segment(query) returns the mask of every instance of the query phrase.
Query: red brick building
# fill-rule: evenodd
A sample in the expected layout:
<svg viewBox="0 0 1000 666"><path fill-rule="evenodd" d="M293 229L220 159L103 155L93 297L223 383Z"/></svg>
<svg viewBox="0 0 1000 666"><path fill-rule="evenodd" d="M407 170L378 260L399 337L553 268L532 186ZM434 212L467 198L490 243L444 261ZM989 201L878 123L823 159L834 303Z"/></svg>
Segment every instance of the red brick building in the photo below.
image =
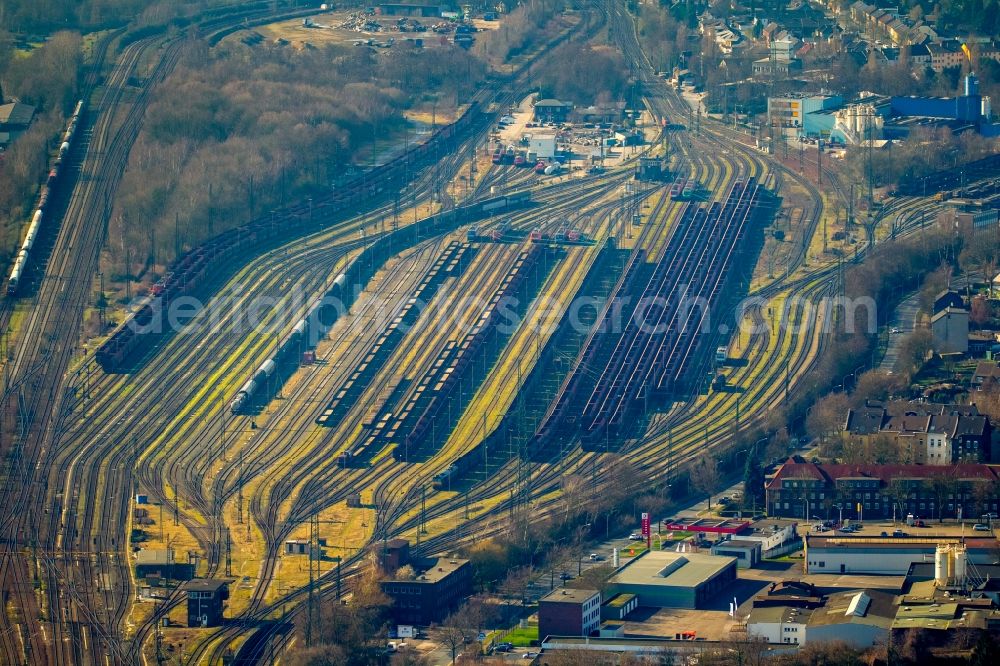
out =
<svg viewBox="0 0 1000 666"><path fill-rule="evenodd" d="M926 519L977 518L983 514L1000 512L1000 480L996 467L982 464L932 465L884 465L811 463L796 455L789 459L765 485L767 510L770 516L804 519L873 519L902 518L909 514Z"/></svg>
<svg viewBox="0 0 1000 666"><path fill-rule="evenodd" d="M555 589L540 599L538 612L539 624L539 639L543 640L546 636L588 636L600 626L601 593L596 590L564 588Z"/></svg>
<svg viewBox="0 0 1000 666"><path fill-rule="evenodd" d="M428 560L411 559L409 563L419 572L413 579L388 580L381 583L382 591L393 600L391 611L394 620L401 624L427 625L441 621L457 608L460 602L472 593L472 570L468 560L460 559L437 558Z"/></svg>

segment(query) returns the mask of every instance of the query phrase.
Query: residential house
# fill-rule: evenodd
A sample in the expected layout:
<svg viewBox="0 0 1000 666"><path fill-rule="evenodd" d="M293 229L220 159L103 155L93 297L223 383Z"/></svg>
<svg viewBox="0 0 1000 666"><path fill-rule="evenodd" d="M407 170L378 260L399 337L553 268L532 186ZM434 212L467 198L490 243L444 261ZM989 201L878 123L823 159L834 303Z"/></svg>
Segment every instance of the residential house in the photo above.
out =
<svg viewBox="0 0 1000 666"><path fill-rule="evenodd" d="M994 389L1000 381L1000 364L994 360L986 360L978 363L971 380L971 385L973 389L977 391L990 390Z"/></svg>
<svg viewBox="0 0 1000 666"><path fill-rule="evenodd" d="M927 45L930 55L930 65L936 72L940 72L944 69L950 67L961 66L966 59L965 55L961 48L961 44L954 40L948 40Z"/></svg>
<svg viewBox="0 0 1000 666"><path fill-rule="evenodd" d="M542 122L564 122L573 108L572 104L553 99L543 99L537 101L534 106L534 120Z"/></svg>
<svg viewBox="0 0 1000 666"><path fill-rule="evenodd" d="M954 290L947 289L938 293L935 297L933 305L933 312L937 313L949 307L958 309L964 307L964 303L960 295Z"/></svg>
<svg viewBox="0 0 1000 666"><path fill-rule="evenodd" d="M932 316L931 323L932 340L934 352L938 354L946 354L955 353L964 354L968 352L969 319L969 312L963 308L946 307Z"/></svg>
<svg viewBox="0 0 1000 666"><path fill-rule="evenodd" d="M904 459L912 463L947 465L959 462L983 462L994 458L992 447L992 426L988 418L980 413L975 405L951 405L897 401L885 403L869 403L858 409L849 409L842 429L850 443L870 442L874 437L889 437L899 450L906 453Z"/></svg>
<svg viewBox="0 0 1000 666"><path fill-rule="evenodd" d="M29 128L34 116L35 107L18 102L0 104L0 132L5 138L1 146L11 142Z"/></svg>

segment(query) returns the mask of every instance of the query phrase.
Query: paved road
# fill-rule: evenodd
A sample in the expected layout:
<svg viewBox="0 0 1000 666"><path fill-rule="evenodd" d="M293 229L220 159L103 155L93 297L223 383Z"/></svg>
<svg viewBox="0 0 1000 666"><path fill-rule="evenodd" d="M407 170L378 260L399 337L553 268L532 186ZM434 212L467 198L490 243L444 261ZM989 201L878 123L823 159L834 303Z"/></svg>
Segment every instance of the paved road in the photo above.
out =
<svg viewBox="0 0 1000 666"><path fill-rule="evenodd" d="M880 365L880 370L887 372L893 371L898 361L901 345L906 336L914 330L919 308L919 291L911 294L899 304L895 310L890 325L890 331L888 347ZM892 333L892 329L897 329L899 333Z"/></svg>

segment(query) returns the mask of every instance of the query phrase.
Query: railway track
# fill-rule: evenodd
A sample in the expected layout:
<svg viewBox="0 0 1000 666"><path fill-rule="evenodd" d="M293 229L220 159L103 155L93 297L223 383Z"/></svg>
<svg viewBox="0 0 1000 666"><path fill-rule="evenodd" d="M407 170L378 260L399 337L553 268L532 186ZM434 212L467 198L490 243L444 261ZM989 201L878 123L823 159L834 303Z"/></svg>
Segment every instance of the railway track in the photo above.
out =
<svg viewBox="0 0 1000 666"><path fill-rule="evenodd" d="M66 642L77 647L61 654L74 664L100 644L117 663L138 660L160 617L181 600L176 593L157 613L133 626L127 637L120 632L132 583L120 525L128 523L135 482L169 505L168 487L184 499L179 521L196 539L208 558L208 575L216 575L222 565L222 546L231 530L236 501L243 493L250 500L243 516L265 535L267 550L250 599L232 625L200 639L189 653L189 663L218 659L236 637L257 636L241 659L250 664L264 657L265 646L284 646L288 636L280 624L260 624L283 605L300 605L310 591L304 586L285 592L273 589L280 542L321 509L346 498L355 487L371 487L379 510L371 541L415 530L422 521L454 520L455 528L420 544L427 553L453 548L472 537L504 530L503 518L518 507L512 497L514 460L464 496L437 493L423 517L414 517L422 487L460 451L448 448L421 465L402 465L382 456L365 469L341 469L333 453L347 447L364 414L356 409L338 429L317 434L310 421L348 368L328 374L321 384L293 380L254 440L244 441L251 426L248 417L226 420L224 394L261 361L273 342L268 336L244 337L235 322L223 318L217 325L218 341L172 338L154 352L158 359L136 382L83 370L70 383L86 397L54 429L62 450L48 477L60 480L59 509L47 518L49 538L41 566L51 584L111 577L113 584L70 600L56 598L53 608L78 614ZM275 250L254 262L232 282L247 283L247 295L279 294L295 283L307 291L319 290L347 260L375 236L357 239L358 229L376 225L377 213L327 234ZM732 437L732 424L705 429L697 418L710 408L695 399L654 420L645 439L627 445L624 454L649 463L656 474L669 474L701 451L718 449ZM695 149L702 144L718 146L724 142L708 132L682 149L693 174L715 190L742 174L760 173L775 168L757 155L737 150L731 157ZM559 509L558 475L590 469L596 483L603 477L597 467L605 454L574 451L556 464L539 465L530 470L530 490L540 517ZM535 195L567 197L566 218L591 205L594 217L585 228L594 236L609 236L614 216L603 217L617 201L599 203L614 186L594 178L540 188ZM402 254L384 269L372 294L397 305L440 250L442 239L435 237ZM816 351L783 331L755 335L748 344L747 354L774 354L773 349L792 349L792 374L799 377ZM760 387L746 397L747 404L762 405L780 399L788 369L778 364L765 376L752 364L732 377ZM803 294L817 296L829 291L831 273L818 270L814 276L802 275L766 289L800 288ZM480 292L511 258L512 252L496 251L487 258L467 288ZM513 227L555 229L562 213L554 202L549 210L512 216ZM445 340L431 330L413 331L422 353L412 366L424 369ZM377 331L363 331L328 354L329 361L364 350ZM484 194L491 187L517 184L520 175L494 171L479 181L472 196ZM504 498L472 522L459 520L463 503L492 500ZM358 551L345 555L343 573L348 586L363 555ZM298 310L273 314L268 321L273 331L284 331ZM359 300L352 321L363 322L377 304ZM325 574L312 588L325 596L333 593L332 574ZM467 153L462 148L442 168L455 173ZM645 226L636 242L653 242L658 223ZM164 381L181 364L186 367L182 381ZM73 566L84 570L70 578L59 573ZM235 346L241 351L226 362L218 361ZM691 423L685 430L680 418L684 412ZM210 303L206 317L223 305ZM87 553L74 560L67 556L75 552ZM204 389L215 377L227 378ZM418 196L431 196L427 187Z"/></svg>
<svg viewBox="0 0 1000 666"><path fill-rule="evenodd" d="M76 334L83 309L89 298L90 283L103 237L102 220L119 181L131 146L138 132L151 89L171 70L179 55L180 41L168 40L154 60L152 71L134 99L124 102L138 61L159 46L157 38L129 42L90 109L94 124L85 130L89 140L81 169L85 176L69 201L46 274L39 281L35 303L24 324L9 370L12 378L6 398L17 397L21 439L15 443L14 461L2 490L3 512L0 517L5 544L0 563L6 598L13 600L20 622L15 630L7 613L0 624L1 646L12 661L30 660L39 663L86 663L110 657L120 662L121 648L118 621L128 599L128 586L112 595L101 581L112 558L106 553L94 550L94 563L75 554L56 554L44 534L44 520L25 524L26 517L39 514L47 491L53 443L63 396L58 389L75 348ZM114 480L119 501L131 493L119 481ZM97 88L98 74L92 72L86 84L89 90ZM98 47L98 64L111 43L103 40ZM248 11L220 20L240 23ZM31 545L34 554L28 557L15 544ZM104 592L89 593L96 578ZM208 29L221 23L214 18L201 26ZM32 581L45 592L37 595ZM11 637L21 633L20 643Z"/></svg>
<svg viewBox="0 0 1000 666"><path fill-rule="evenodd" d="M116 510L92 511L86 522L85 528L107 518L107 514L116 514L121 515L123 511L127 513L127 508L118 507ZM110 460L124 465L124 461L132 461L128 464L134 465L138 460L135 454L137 448L133 439L131 455L126 455L117 450ZM102 390L101 381L94 385L90 384L89 370L86 376L77 375L77 380L82 379L82 388L84 395L90 392L97 392ZM210 559L217 560L212 554L219 550L213 544L218 544L220 532L216 531L214 537L206 538L206 552L210 553ZM66 528L60 538L65 540L68 546L71 540L67 535L72 535L79 539L87 536L81 536L79 531ZM68 517L77 515L77 511L68 507L73 499L67 496L66 508L56 513ZM103 476L101 467L91 467L90 478L95 479ZM128 566L127 561L119 566L121 574ZM190 486L196 485L193 479L188 478L185 483ZM85 506L86 500L80 502L80 495L76 494L77 501ZM185 491L189 490L183 483L173 487L183 487ZM191 494L197 501L199 493L195 492ZM107 436L111 433L98 431L100 435ZM90 481L88 485L95 487L95 481ZM130 447L124 446L117 449L126 449ZM83 433L79 433L78 437L84 437ZM196 502L200 506L204 508L204 504Z"/></svg>

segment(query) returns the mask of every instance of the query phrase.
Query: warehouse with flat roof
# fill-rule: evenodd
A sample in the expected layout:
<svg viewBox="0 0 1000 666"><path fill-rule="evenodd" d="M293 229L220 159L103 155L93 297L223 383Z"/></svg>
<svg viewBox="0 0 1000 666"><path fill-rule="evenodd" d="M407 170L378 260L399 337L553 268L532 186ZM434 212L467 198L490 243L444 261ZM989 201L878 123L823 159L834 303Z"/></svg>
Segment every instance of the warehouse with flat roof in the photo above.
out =
<svg viewBox="0 0 1000 666"><path fill-rule="evenodd" d="M809 574L854 574L905 575L913 563L933 562L938 545L952 545L964 543L967 549L969 563L976 565L994 563L1000 546L995 538L945 536L871 537L867 536L821 536L806 534L804 556L805 571Z"/></svg>
<svg viewBox="0 0 1000 666"><path fill-rule="evenodd" d="M692 552L651 551L637 557L630 562L618 568L608 581L608 596L619 594L636 594L640 606L686 608L700 608L730 585L737 577L737 558Z"/></svg>

